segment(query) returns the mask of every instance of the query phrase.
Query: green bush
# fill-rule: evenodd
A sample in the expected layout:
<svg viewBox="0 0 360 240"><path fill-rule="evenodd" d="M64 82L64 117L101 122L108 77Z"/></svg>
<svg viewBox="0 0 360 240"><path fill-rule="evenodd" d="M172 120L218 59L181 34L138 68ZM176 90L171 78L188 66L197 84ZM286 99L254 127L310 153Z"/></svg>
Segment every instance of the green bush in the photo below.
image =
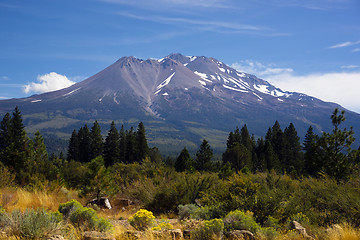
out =
<svg viewBox="0 0 360 240"><path fill-rule="evenodd" d="M97 231L101 232L108 231L112 230L113 226L106 220L103 218L99 217L94 209L90 208L82 207L84 208L79 208L70 215L70 222L76 227L82 230L89 231Z"/></svg>
<svg viewBox="0 0 360 240"><path fill-rule="evenodd" d="M225 229L228 233L232 230L247 230L253 233L256 233L260 228L259 224L254 221L253 214L250 212L243 213L245 212L239 210L235 210L227 214L225 218L224 219Z"/></svg>
<svg viewBox="0 0 360 240"><path fill-rule="evenodd" d="M21 239L38 239L48 237L56 233L62 226L61 222L62 220L62 214L58 212L49 212L43 209L36 209L38 210L31 209L27 209L23 214L19 210L15 210L10 214L8 216L8 225L11 230L11 234Z"/></svg>
<svg viewBox="0 0 360 240"><path fill-rule="evenodd" d="M194 204L188 204L184 205L180 204L178 207L178 215L180 220L193 218L193 217L195 213L199 208Z"/></svg>
<svg viewBox="0 0 360 240"><path fill-rule="evenodd" d="M97 231L103 232L104 231L110 231L113 227L111 223L103 218L99 217L94 209L90 208L83 207L79 202L75 200L70 201L59 205L59 212L63 214L65 220L69 219L72 224L76 227L82 230Z"/></svg>
<svg viewBox="0 0 360 240"><path fill-rule="evenodd" d="M223 207L223 206L216 205L218 206L213 205L215 206L205 206L197 209L193 215L192 214L192 218L206 220L210 220L216 218L220 218L224 216L225 215L224 213L225 211Z"/></svg>
<svg viewBox="0 0 360 240"><path fill-rule="evenodd" d="M71 214L72 213L78 209L79 209L83 208L82 204L77 201L73 199L72 200L65 203L63 203L59 204L59 206L58 211L63 214L64 218L67 219Z"/></svg>
<svg viewBox="0 0 360 240"><path fill-rule="evenodd" d="M140 210L130 217L128 220L131 226L140 231L144 231L150 227L151 227L155 218L152 212L149 211L144 209L140 209Z"/></svg>
<svg viewBox="0 0 360 240"><path fill-rule="evenodd" d="M217 239L221 239L223 235L224 225L224 224L223 220L219 219L214 219L210 220L205 220L204 223L193 232L191 238L195 240L202 240Z"/></svg>

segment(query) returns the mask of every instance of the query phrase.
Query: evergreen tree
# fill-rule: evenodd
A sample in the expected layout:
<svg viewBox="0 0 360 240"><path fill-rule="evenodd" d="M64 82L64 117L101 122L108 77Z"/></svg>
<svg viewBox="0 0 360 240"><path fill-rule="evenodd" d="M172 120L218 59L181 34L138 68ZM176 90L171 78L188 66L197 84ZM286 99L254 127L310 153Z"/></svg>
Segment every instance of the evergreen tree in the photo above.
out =
<svg viewBox="0 0 360 240"><path fill-rule="evenodd" d="M227 148L229 148L229 149L234 145L237 143L241 143L241 137L240 132L238 127L235 128L237 129L233 132L235 133L231 132L230 132L228 137L227 144Z"/></svg>
<svg viewBox="0 0 360 240"><path fill-rule="evenodd" d="M282 130L278 121L276 121L271 130L272 135L271 136L271 143L273 147L273 149L279 160L282 166L284 166L286 165L285 160L283 156L283 152L285 147L284 144L284 135Z"/></svg>
<svg viewBox="0 0 360 240"><path fill-rule="evenodd" d="M91 159L91 138L90 131L86 123L85 126L79 129L78 135L79 143L79 158L80 162L89 162Z"/></svg>
<svg viewBox="0 0 360 240"><path fill-rule="evenodd" d="M304 166L302 157L301 152L300 138L298 137L297 132L293 124L291 122L288 127L284 129L284 145L283 154L284 164L283 169L284 167L287 172L297 172L297 174L299 174L303 173Z"/></svg>
<svg viewBox="0 0 360 240"><path fill-rule="evenodd" d="M28 141L25 130L25 125L24 127L22 116L17 106L16 107L11 120L10 137L11 142L6 151L7 152L7 156L9 167L13 169L17 174L16 178L17 178L18 183L22 183L22 179L21 172L26 171L24 167L27 159Z"/></svg>
<svg viewBox="0 0 360 240"><path fill-rule="evenodd" d="M9 146L11 142L11 115L8 113L6 113L0 124L0 162L2 162L7 166L9 166L9 164L6 151Z"/></svg>
<svg viewBox="0 0 360 240"><path fill-rule="evenodd" d="M103 138L101 134L101 130L100 126L97 121L95 121L93 126L91 129L91 134L90 132L91 137L90 148L91 152L90 153L90 158L93 159L97 157L98 156L102 156L103 152L103 147L104 143L103 142Z"/></svg>
<svg viewBox="0 0 360 240"><path fill-rule="evenodd" d="M44 141L44 139L40 133L41 132L37 131L33 140L34 158L34 160L40 162L44 162L48 160L48 155Z"/></svg>
<svg viewBox="0 0 360 240"><path fill-rule="evenodd" d="M11 133L10 135L11 127L11 117L9 113L6 113L0 123L0 151L4 150L10 143Z"/></svg>
<svg viewBox="0 0 360 240"><path fill-rule="evenodd" d="M203 141L199 148L199 149L196 154L195 165L196 170L202 171L205 170L209 169L210 166L208 165L212 162L210 162L213 156L213 151L210 146L207 140L203 139Z"/></svg>
<svg viewBox="0 0 360 240"><path fill-rule="evenodd" d="M315 158L316 150L314 147L314 146L317 136L313 131L313 130L312 126L310 126L306 133L305 138L303 143L304 159L305 170L307 174L314 175L316 174L318 170L321 170L317 167L316 167L314 162Z"/></svg>
<svg viewBox="0 0 360 240"><path fill-rule="evenodd" d="M241 139L240 143L246 147L250 152L252 152L254 147L253 142L249 133L248 128L247 130L247 125L245 124L241 129L240 133Z"/></svg>
<svg viewBox="0 0 360 240"><path fill-rule="evenodd" d="M252 169L252 159L251 161L252 156L251 152L243 145L240 143L235 143L231 148L227 148L225 152L223 154L223 163L230 162L233 169L234 168L237 172L246 166L250 169Z"/></svg>
<svg viewBox="0 0 360 240"><path fill-rule="evenodd" d="M69 143L67 156L67 160L69 161L71 160L80 161L79 145L79 141L77 131L74 129L70 138Z"/></svg>
<svg viewBox="0 0 360 240"><path fill-rule="evenodd" d="M122 124L119 135L120 139L119 145L120 143L119 150L119 160L121 163L125 163L126 161L126 136L124 128L124 127Z"/></svg>
<svg viewBox="0 0 360 240"><path fill-rule="evenodd" d="M141 121L138 126L136 135L137 145L137 161L141 161L145 158L149 151L149 148L147 142L145 130L144 124Z"/></svg>
<svg viewBox="0 0 360 240"><path fill-rule="evenodd" d="M112 121L108 134L105 140L104 149L104 156L105 166L111 166L115 163L119 161L120 153L119 148L120 144L120 140L118 131L116 128L114 121Z"/></svg>
<svg viewBox="0 0 360 240"><path fill-rule="evenodd" d="M318 161L317 165L321 165L323 171L329 175L337 180L341 180L346 179L349 175L351 171L351 166L355 159L355 155L353 150L351 149L351 145L355 140L353 136L355 134L351 126L349 131L346 128L342 129L339 128L340 124L345 121L345 113L343 110L339 115L339 110L336 108L331 116L332 123L334 127L331 133L324 132L322 136L316 140L315 144L316 150L315 161Z"/></svg>
<svg viewBox="0 0 360 240"><path fill-rule="evenodd" d="M129 131L126 131L126 156L125 154L126 162L129 163L133 163L140 160L137 159L137 146L136 135L134 132L134 130L132 126Z"/></svg>
<svg viewBox="0 0 360 240"><path fill-rule="evenodd" d="M278 172L281 172L281 164L279 160L277 155L273 149L273 147L270 141L266 139L265 144L265 149L264 153L266 164L268 171L271 171L272 169Z"/></svg>
<svg viewBox="0 0 360 240"><path fill-rule="evenodd" d="M254 171L258 171L263 172L267 170L267 161L265 155L265 142L263 138L259 138L255 149L256 156L256 160L255 161L253 157L253 167Z"/></svg>
<svg viewBox="0 0 360 240"><path fill-rule="evenodd" d="M177 172L191 171L192 172L194 170L192 160L188 151L185 147L181 152L177 159L176 158L175 164L175 168Z"/></svg>

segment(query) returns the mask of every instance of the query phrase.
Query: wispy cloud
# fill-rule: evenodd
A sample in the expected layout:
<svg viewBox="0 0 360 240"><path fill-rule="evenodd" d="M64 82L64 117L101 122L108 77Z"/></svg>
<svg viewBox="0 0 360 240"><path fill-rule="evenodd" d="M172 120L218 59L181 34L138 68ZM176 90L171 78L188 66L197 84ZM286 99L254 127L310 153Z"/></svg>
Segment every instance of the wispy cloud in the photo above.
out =
<svg viewBox="0 0 360 240"><path fill-rule="evenodd" d="M37 80L37 82L31 82L30 84L23 86L23 89L24 93L28 93L32 92L35 93L41 93L53 91L68 87L76 83L70 80L66 77L66 76L58 74L54 72L53 72L46 74L42 75L38 75Z"/></svg>
<svg viewBox="0 0 360 240"><path fill-rule="evenodd" d="M330 49L341 48L352 46L360 44L360 41L354 41L356 42L348 41L346 42L340 43L329 47Z"/></svg>
<svg viewBox="0 0 360 240"><path fill-rule="evenodd" d="M293 73L293 69L291 68L284 68L278 67L273 64L263 64L259 62L250 60L244 60L242 61L231 64L233 65L230 66L239 71L252 74L265 79L270 76L277 75Z"/></svg>
<svg viewBox="0 0 360 240"><path fill-rule="evenodd" d="M7 76L0 76L0 80L3 81L8 81L11 79Z"/></svg>
<svg viewBox="0 0 360 240"><path fill-rule="evenodd" d="M343 69L355 69L360 67L359 65L345 65L340 67Z"/></svg>
<svg viewBox="0 0 360 240"><path fill-rule="evenodd" d="M343 72L313 73L302 75L297 74L292 68L281 68L277 67L272 64L264 64L257 62L247 60L232 64L235 69L253 74L260 77L285 91L293 91L302 93L319 98L325 101L335 102L349 109L360 113L360 97L358 90L360 87L360 70L354 70L360 66L354 65L342 66Z"/></svg>
<svg viewBox="0 0 360 240"><path fill-rule="evenodd" d="M155 0L151 1L145 0L131 0L133 1L125 0L99 0L97 1L119 4L134 6L145 8L149 7L154 8L159 8L175 6L180 6L188 8L195 7L216 8L230 8L231 6L230 1L228 0Z"/></svg>
<svg viewBox="0 0 360 240"><path fill-rule="evenodd" d="M273 29L266 27L255 25L243 24L230 22L220 21L192 19L188 18L180 17L167 17L155 15L149 16L122 12L118 12L115 14L125 17L140 20L154 22L162 24L179 25L183 27L188 27L197 28L203 31L217 32L236 33L260 34L272 36L289 35L285 33L281 33L277 32Z"/></svg>
<svg viewBox="0 0 360 240"><path fill-rule="evenodd" d="M360 48L356 48L351 51L353 52L360 52Z"/></svg>

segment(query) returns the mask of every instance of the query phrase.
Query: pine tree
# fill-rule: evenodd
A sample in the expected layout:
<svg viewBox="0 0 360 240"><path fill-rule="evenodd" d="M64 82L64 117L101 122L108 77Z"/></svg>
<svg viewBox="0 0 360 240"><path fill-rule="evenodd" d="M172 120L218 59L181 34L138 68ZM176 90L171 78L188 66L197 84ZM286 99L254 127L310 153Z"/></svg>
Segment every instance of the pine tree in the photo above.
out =
<svg viewBox="0 0 360 240"><path fill-rule="evenodd" d="M34 160L40 162L44 162L48 160L48 155L44 141L44 139L40 133L41 132L37 131L33 140L34 158Z"/></svg>
<svg viewBox="0 0 360 240"><path fill-rule="evenodd" d="M188 171L192 172L194 170L192 160L188 151L185 147L181 152L177 159L176 158L175 164L175 168L177 172L181 172Z"/></svg>
<svg viewBox="0 0 360 240"><path fill-rule="evenodd" d="M213 151L210 146L207 140L205 139L203 139L203 141L199 148L199 149L196 154L195 165L196 170L202 171L205 170L210 167L209 165L211 160L213 156Z"/></svg>
<svg viewBox="0 0 360 240"><path fill-rule="evenodd" d="M274 170L278 172L281 172L281 164L279 160L277 155L273 149L273 147L270 141L266 139L265 144L265 149L264 153L266 162L266 164L268 171Z"/></svg>
<svg viewBox="0 0 360 240"><path fill-rule="evenodd" d="M75 129L74 129L70 138L69 143L67 156L67 160L69 161L71 160L80 161L79 144L78 134L77 133Z"/></svg>
<svg viewBox="0 0 360 240"><path fill-rule="evenodd" d="M147 142L145 130L144 124L141 121L138 126L136 135L137 145L137 161L142 161L147 155L149 151L149 148Z"/></svg>
<svg viewBox="0 0 360 240"><path fill-rule="evenodd" d="M133 163L137 161L138 161L137 156L137 146L136 135L134 132L134 130L132 126L128 132L127 130L125 134L126 136L126 156L125 158L127 163Z"/></svg>
<svg viewBox="0 0 360 240"><path fill-rule="evenodd" d="M231 132L230 132L228 137L227 144L227 148L230 148L237 143L241 143L241 137L240 132L238 127L235 128L237 129L233 132L235 133Z"/></svg>
<svg viewBox="0 0 360 240"><path fill-rule="evenodd" d="M271 138L271 143L273 147L273 149L279 160L281 164L281 165L285 166L286 165L285 162L283 155L284 147L284 135L282 130L278 121L276 121L271 130L272 135Z"/></svg>
<svg viewBox="0 0 360 240"><path fill-rule="evenodd" d="M126 161L126 136L124 128L124 127L122 124L119 135L120 139L119 146L119 160L121 163L125 163Z"/></svg>
<svg viewBox="0 0 360 240"><path fill-rule="evenodd" d="M312 126L310 126L306 133L305 138L303 143L304 159L305 170L307 174L314 175L320 170L318 166L317 168L315 165L314 159L315 161L316 150L314 147L314 146L317 136L313 131L313 130Z"/></svg>
<svg viewBox="0 0 360 240"><path fill-rule="evenodd" d="M102 156L103 152L103 147L104 143L103 142L103 138L101 134L101 130L100 126L97 121L95 121L93 126L91 129L91 134L90 132L91 139L90 146L91 144L90 150L91 150L90 154L90 158L93 159L97 157L98 156Z"/></svg>
<svg viewBox="0 0 360 240"><path fill-rule="evenodd" d="M304 168L303 159L301 154L301 150L300 139L297 134L297 132L293 124L291 122L288 127L284 130L284 145L283 154L284 164L286 164L282 167L285 168L287 172L297 172L297 174L302 174Z"/></svg>
<svg viewBox="0 0 360 240"><path fill-rule="evenodd" d="M79 156L80 162L90 162L91 158L91 138L90 131L86 123L85 126L79 129L78 135L79 143Z"/></svg>
<svg viewBox="0 0 360 240"><path fill-rule="evenodd" d="M120 141L118 130L116 128L114 121L112 121L108 134L105 140L104 149L104 156L105 166L111 166L115 163L119 161L120 153L119 151Z"/></svg>
<svg viewBox="0 0 360 240"><path fill-rule="evenodd" d="M254 171L259 171L263 172L267 170L267 164L265 154L265 142L263 138L259 138L256 145L255 152L257 157L256 160L257 161L253 160L253 167Z"/></svg>
<svg viewBox="0 0 360 240"><path fill-rule="evenodd" d="M6 157L7 155L6 151L9 146L11 142L11 115L8 113L6 113L0 124L0 162L3 162L7 167L9 164L9 159Z"/></svg>
<svg viewBox="0 0 360 240"><path fill-rule="evenodd" d="M247 127L246 123L241 129L240 133L241 139L240 143L246 147L250 152L252 152L254 147L253 144L253 143L248 130Z"/></svg>
<svg viewBox="0 0 360 240"><path fill-rule="evenodd" d="M231 148L227 148L225 152L223 154L223 163L230 162L233 169L234 168L237 172L246 166L250 169L252 169L252 155L250 151L243 145L240 143L235 143Z"/></svg>
<svg viewBox="0 0 360 240"><path fill-rule="evenodd" d="M25 171L24 165L27 160L28 140L25 130L25 125L24 127L22 116L17 106L16 107L14 113L13 111L13 116L11 120L10 137L11 142L7 150L7 155L9 167L13 168L17 175L17 179L18 183L22 183L20 172Z"/></svg>
<svg viewBox="0 0 360 240"><path fill-rule="evenodd" d="M336 108L331 116L332 123L334 127L331 133L324 132L322 136L318 138L315 144L314 144L317 149L316 159L322 166L322 170L330 176L337 180L341 180L346 179L349 175L351 171L351 166L354 161L355 157L354 151L351 148L352 143L355 141L353 128L351 126L349 131L346 128L342 129L339 128L340 124L345 121L345 111L341 111L339 115L339 110Z"/></svg>

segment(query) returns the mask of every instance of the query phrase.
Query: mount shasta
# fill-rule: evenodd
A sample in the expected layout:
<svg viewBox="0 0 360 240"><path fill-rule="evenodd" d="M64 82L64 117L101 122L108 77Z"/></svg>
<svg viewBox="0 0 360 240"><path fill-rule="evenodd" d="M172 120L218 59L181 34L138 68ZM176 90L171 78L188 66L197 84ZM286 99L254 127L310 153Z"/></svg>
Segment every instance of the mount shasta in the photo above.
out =
<svg viewBox="0 0 360 240"><path fill-rule="evenodd" d="M125 128L136 126L141 120L146 128L149 143L162 149L168 149L179 150L185 146L196 149L202 138L206 138L214 149L224 149L228 133L234 130L236 126L247 124L249 131L257 136L264 136L268 128L273 125L277 119L284 129L291 121L295 126L300 137L304 137L306 131L311 124L316 132L330 131L332 127L330 118L331 114L336 107L342 109L339 105L322 101L317 98L294 92L286 92L253 75L237 71L214 58L200 57L190 57L179 54L172 54L162 59L156 60L143 60L132 57L123 57L102 71L87 79L64 89L19 99L0 100L0 111L2 115L13 110L17 104L20 108L28 132L40 131L44 136L51 134L68 139L73 129L77 129L86 123L90 126L96 119L102 126L103 130L108 128L113 119L118 126L124 124ZM346 126L354 126L355 133L359 136L360 130L356 128L360 120L360 115L350 111L346 111Z"/></svg>

